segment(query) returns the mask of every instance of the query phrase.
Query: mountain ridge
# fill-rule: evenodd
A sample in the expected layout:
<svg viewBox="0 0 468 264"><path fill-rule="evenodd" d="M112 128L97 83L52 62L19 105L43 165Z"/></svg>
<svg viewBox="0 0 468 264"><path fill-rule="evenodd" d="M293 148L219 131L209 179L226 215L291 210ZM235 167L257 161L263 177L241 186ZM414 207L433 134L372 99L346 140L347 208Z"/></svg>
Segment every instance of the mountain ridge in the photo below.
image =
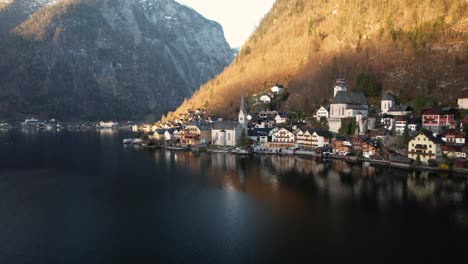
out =
<svg viewBox="0 0 468 264"><path fill-rule="evenodd" d="M97 1L79 0L65 0L40 9L9 33L9 39L0 43L4 52L0 52L0 88L0 108L8 116L23 116L32 115L70 119L139 119L148 115L156 116L175 107L186 97L190 96L196 88L213 77L232 61L232 53L225 39L222 27L217 23L172 0L141 0L137 1L123 0L101 0Z"/></svg>

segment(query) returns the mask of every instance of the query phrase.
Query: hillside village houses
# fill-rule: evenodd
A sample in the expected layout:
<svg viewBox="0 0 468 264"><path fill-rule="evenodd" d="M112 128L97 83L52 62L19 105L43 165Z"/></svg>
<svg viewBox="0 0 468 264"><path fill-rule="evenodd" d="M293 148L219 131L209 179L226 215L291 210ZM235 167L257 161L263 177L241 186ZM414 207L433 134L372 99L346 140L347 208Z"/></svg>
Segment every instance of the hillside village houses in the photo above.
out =
<svg viewBox="0 0 468 264"><path fill-rule="evenodd" d="M183 114L178 115L177 122L168 122L157 127L149 125L142 128L153 133L152 138L177 143L184 146L211 145L226 147L233 147L239 145L243 129L252 143L262 146L262 149L297 149L319 153L320 148L326 149L338 156L354 155L374 159L388 159L414 161L420 160L422 164L433 163L433 160L441 160L445 157L456 159L465 159L468 155L467 137L463 129L468 126L468 116L463 116L456 121L455 116L457 109L449 108L437 108L425 109L415 114L410 106L404 104L398 104L397 99L394 95L388 92L384 92L381 97L379 114L370 107L364 93L357 91L349 91L344 79L337 79L333 86L333 97L329 106L323 105L316 111L314 117L318 120L328 119L329 132L314 126L315 122L294 122L290 120L287 112L279 112L279 109L268 109L260 110L252 117L248 114L246 99L242 90L240 107L237 120L233 121L224 121L222 117L210 116L205 117L205 109L190 110ZM405 134L405 129L409 140L406 151L400 149L396 152L384 145L389 137L395 136L401 139ZM338 135L343 119L354 119L358 125L356 131L347 131L352 135ZM283 87L277 86L271 89L266 96L272 98L269 94L277 95L283 91ZM457 164L468 164L467 160L457 161ZM465 103L458 100L459 105Z"/></svg>

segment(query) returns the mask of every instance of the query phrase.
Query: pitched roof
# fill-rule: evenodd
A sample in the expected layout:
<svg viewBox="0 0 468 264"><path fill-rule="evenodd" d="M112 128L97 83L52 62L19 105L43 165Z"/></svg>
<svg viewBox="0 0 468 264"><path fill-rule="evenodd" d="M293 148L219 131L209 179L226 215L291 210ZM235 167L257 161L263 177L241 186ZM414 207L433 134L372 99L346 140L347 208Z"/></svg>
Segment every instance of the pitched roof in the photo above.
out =
<svg viewBox="0 0 468 264"><path fill-rule="evenodd" d="M382 100L387 100L396 101L396 98L391 93L385 92L384 91L382 98Z"/></svg>
<svg viewBox="0 0 468 264"><path fill-rule="evenodd" d="M328 131L320 130L319 131L315 131L316 134L317 132L317 136L318 135L325 138L332 138L332 134Z"/></svg>
<svg viewBox="0 0 468 264"><path fill-rule="evenodd" d="M468 91L464 91L459 95L458 99L467 99L468 97Z"/></svg>
<svg viewBox="0 0 468 264"><path fill-rule="evenodd" d="M347 104L364 105L368 105L368 103L367 99L364 94L365 93L359 92L350 92L339 91L336 95L332 102L332 104Z"/></svg>
<svg viewBox="0 0 468 264"><path fill-rule="evenodd" d="M439 144L443 144L444 142L440 137L434 136L433 132L425 129L423 129L423 130L411 138L411 140L412 140L421 134L425 135L426 137L434 143Z"/></svg>
<svg viewBox="0 0 468 264"><path fill-rule="evenodd" d="M215 130L235 130L235 129L239 124L239 122L235 121L219 121L221 122L214 123L213 128Z"/></svg>
<svg viewBox="0 0 468 264"><path fill-rule="evenodd" d="M404 104L399 104L401 105L395 105L390 108L389 112L396 111L411 111L413 110L412 107L409 106Z"/></svg>

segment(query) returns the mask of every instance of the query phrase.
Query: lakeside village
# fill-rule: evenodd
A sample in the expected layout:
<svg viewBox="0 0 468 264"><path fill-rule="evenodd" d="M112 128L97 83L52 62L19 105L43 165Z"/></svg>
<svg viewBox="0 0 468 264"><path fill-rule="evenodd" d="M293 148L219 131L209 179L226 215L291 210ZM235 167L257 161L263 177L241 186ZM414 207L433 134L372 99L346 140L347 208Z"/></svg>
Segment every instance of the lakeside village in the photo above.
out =
<svg viewBox="0 0 468 264"><path fill-rule="evenodd" d="M140 137L136 139L126 139L123 144L142 144L155 148L163 147L168 149L234 153L239 154L252 154L307 155L325 158L337 158L352 161L367 161L401 167L468 172L468 145L467 141L468 115L468 91L458 97L458 108L443 107L424 109L418 114L408 105L397 101L395 95L385 91L381 98L381 112L374 114L364 93L359 91L349 91L345 79L337 79L333 87L334 92L330 105L322 106L316 110L314 117L309 120L301 119L293 121L288 113L281 113L274 109L262 110L255 117L248 114L246 100L242 91L240 111L237 120L227 121L215 116L206 116L203 109L189 110L175 120L160 124L134 125L133 129ZM271 105L272 100L279 97L287 91L281 85L275 85L264 95L254 95L257 104Z"/></svg>

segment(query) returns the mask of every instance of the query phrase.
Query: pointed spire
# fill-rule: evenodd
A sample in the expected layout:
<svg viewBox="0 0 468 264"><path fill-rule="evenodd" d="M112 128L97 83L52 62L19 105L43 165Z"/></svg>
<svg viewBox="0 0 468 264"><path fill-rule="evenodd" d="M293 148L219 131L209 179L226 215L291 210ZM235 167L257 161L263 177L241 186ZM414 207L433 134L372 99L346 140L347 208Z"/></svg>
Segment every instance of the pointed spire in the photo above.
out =
<svg viewBox="0 0 468 264"><path fill-rule="evenodd" d="M245 114L247 114L247 109L245 100L244 91L244 87L242 88L241 103L240 110Z"/></svg>

